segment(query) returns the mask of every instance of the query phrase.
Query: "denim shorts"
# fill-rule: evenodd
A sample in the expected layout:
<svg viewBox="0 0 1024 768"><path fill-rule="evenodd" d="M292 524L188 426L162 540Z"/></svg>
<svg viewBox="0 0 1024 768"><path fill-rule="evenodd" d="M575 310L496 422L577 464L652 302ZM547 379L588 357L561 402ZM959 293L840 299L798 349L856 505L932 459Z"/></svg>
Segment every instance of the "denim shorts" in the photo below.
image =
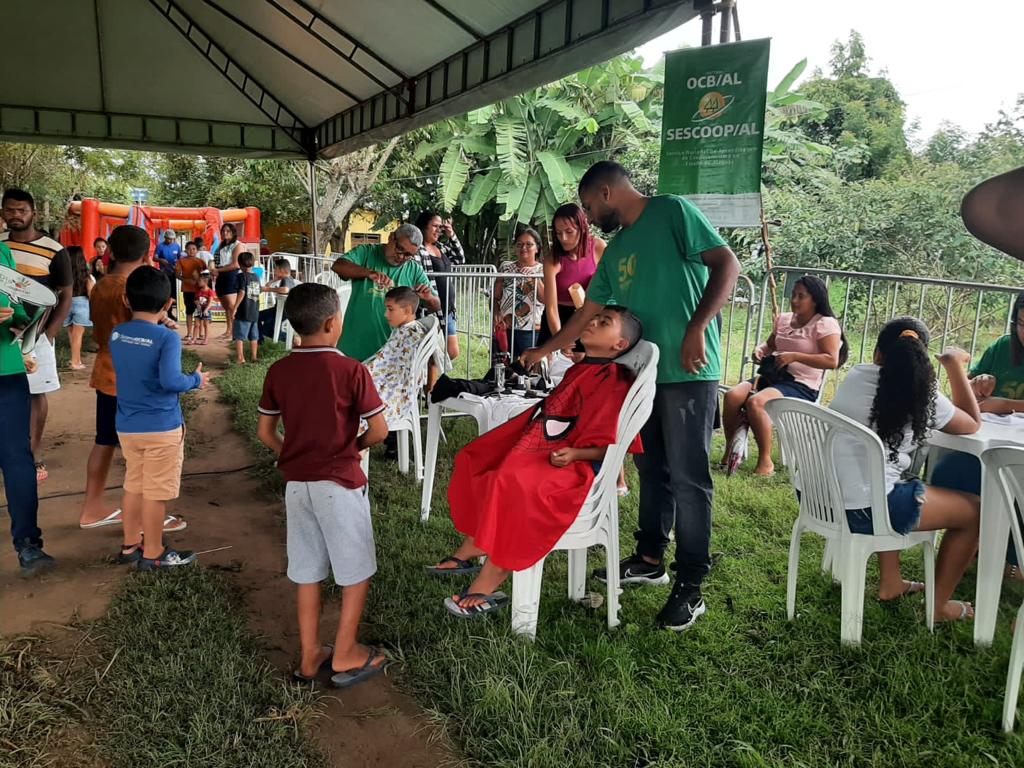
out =
<svg viewBox="0 0 1024 768"><path fill-rule="evenodd" d="M446 323L447 336L456 336L457 334L456 316L454 312L450 312L447 316Z"/></svg>
<svg viewBox="0 0 1024 768"><path fill-rule="evenodd" d="M259 329L257 321L250 321L240 320L236 318L233 327L233 341L259 341Z"/></svg>
<svg viewBox="0 0 1024 768"><path fill-rule="evenodd" d="M89 300L87 296L74 296L72 300L71 308L69 313L63 324L65 328L72 325L83 327L92 327Z"/></svg>
<svg viewBox="0 0 1024 768"><path fill-rule="evenodd" d="M797 381L783 381L773 383L759 388L757 391L762 391L769 388L774 388L784 397L800 399L812 402L816 402L818 397L818 391L812 389L807 385ZM749 382L754 385L754 379L750 379Z"/></svg>
<svg viewBox="0 0 1024 768"><path fill-rule="evenodd" d="M924 483L918 479L912 479L908 481L896 483L887 498L890 525L895 533L905 535L914 530L919 523L926 490ZM863 509L847 509L847 516L850 529L853 533L870 535L874 533L873 529L871 508Z"/></svg>

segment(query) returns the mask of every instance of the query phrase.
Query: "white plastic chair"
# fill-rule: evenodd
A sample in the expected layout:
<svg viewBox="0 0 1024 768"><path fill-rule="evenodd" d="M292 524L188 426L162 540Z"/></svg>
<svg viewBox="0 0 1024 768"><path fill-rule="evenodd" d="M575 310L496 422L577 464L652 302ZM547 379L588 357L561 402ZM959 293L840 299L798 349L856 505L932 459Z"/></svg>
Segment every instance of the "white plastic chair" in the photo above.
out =
<svg viewBox="0 0 1024 768"><path fill-rule="evenodd" d="M398 446L398 464L400 473L409 474L409 442L410 436L412 441L415 474L417 481L422 481L424 475L423 446L420 423L420 411L419 407L420 395L428 378L429 362L433 359L437 362L440 358L441 341L438 330L439 326L437 317L432 314L417 321L424 327L426 331L415 352L411 366L410 379L411 395L409 409L396 420L388 423L389 431L397 432Z"/></svg>
<svg viewBox="0 0 1024 768"><path fill-rule="evenodd" d="M341 306L341 312L343 317L350 299L352 287L350 281L341 278L331 270L325 270L318 273L313 277L312 282L319 284L326 285L334 289L338 294Z"/></svg>
<svg viewBox="0 0 1024 768"><path fill-rule="evenodd" d="M292 350L294 341L294 331L290 323L285 319L284 312L287 295L281 296L274 294L275 298L275 317L273 339L276 342L280 337L280 333L283 327L285 334L285 346L287 350ZM296 280L294 288L301 284Z"/></svg>
<svg viewBox="0 0 1024 768"><path fill-rule="evenodd" d="M1014 505L1024 510L1024 448L1014 447L1000 447L987 450L980 457L988 472L994 473L998 485L1004 497L1003 507L1009 513L1012 540L1019 558L1024 555L1024 539ZM1024 602L1017 613L1006 682L1002 720L1003 731L1008 732L1013 730L1024 663Z"/></svg>
<svg viewBox="0 0 1024 768"><path fill-rule="evenodd" d="M832 555L831 569L834 575L839 575L842 589L841 639L844 644L859 645L861 641L867 560L873 553L904 550L920 544L924 546L926 622L930 631L934 626L934 556L938 535L935 531L912 532L904 536L894 532L890 524L885 491L883 445L874 432L844 415L803 400L780 398L767 403L766 408L784 447L791 481L799 494L799 515L794 523L790 545L786 602L788 619L794 619L801 536L807 530L825 538ZM870 486L870 504L874 535L854 534L849 528L842 491L837 477L833 450L839 437L854 443L863 457Z"/></svg>
<svg viewBox="0 0 1024 768"><path fill-rule="evenodd" d="M633 350L616 361L632 368L636 375L619 413L616 442L608 447L605 458L575 521L555 545L553 550L568 550L568 598L577 601L584 598L586 590L587 547L603 545L606 552L607 576L607 621L609 629L619 625L619 541L617 479L629 447L652 412L659 352L651 342L640 341ZM512 628L516 632L535 639L545 557L531 567L513 574L512 595Z"/></svg>

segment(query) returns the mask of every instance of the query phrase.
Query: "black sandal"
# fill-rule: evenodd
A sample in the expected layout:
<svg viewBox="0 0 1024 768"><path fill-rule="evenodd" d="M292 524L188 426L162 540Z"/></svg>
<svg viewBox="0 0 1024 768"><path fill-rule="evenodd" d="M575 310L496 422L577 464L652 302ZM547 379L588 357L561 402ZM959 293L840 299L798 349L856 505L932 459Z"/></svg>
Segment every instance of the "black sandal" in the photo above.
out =
<svg viewBox="0 0 1024 768"><path fill-rule="evenodd" d="M510 602L509 598L504 592L496 591L490 594L464 592L458 596L458 602L450 597L445 599L444 604L449 613L461 619L475 619L490 613L496 612L507 606ZM470 607L463 607L460 602L466 598L473 598L483 600L482 604Z"/></svg>
<svg viewBox="0 0 1024 768"><path fill-rule="evenodd" d="M482 566L453 556L445 558L438 563L438 566L426 566L427 573L436 576L469 575L474 575L480 572ZM439 566L446 563L453 563L457 566L453 568L440 568Z"/></svg>

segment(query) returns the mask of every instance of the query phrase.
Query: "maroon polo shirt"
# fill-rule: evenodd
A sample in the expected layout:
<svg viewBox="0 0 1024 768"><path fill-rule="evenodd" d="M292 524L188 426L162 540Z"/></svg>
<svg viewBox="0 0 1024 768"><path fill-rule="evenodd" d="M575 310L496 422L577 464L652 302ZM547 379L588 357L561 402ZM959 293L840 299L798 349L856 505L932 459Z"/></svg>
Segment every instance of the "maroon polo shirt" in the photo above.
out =
<svg viewBox="0 0 1024 768"><path fill-rule="evenodd" d="M357 440L360 418L368 418L383 411L384 407L367 368L361 363L330 347L294 348L289 355L273 364L267 372L258 411L265 415L280 415L285 428L283 449L277 464L286 481L310 482L327 480L352 489L363 487L368 482L361 469Z"/></svg>

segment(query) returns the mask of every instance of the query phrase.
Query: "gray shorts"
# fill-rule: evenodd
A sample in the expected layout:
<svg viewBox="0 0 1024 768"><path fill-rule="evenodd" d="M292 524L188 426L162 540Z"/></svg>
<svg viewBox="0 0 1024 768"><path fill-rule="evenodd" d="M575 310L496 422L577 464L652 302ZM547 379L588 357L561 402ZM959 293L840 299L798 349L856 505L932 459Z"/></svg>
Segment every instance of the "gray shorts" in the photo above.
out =
<svg viewBox="0 0 1024 768"><path fill-rule="evenodd" d="M349 489L330 481L300 482L287 482L286 491L288 578L295 583L308 584L322 582L332 570L337 584L343 587L358 584L370 578L376 571L375 547L366 485L359 489Z"/></svg>

